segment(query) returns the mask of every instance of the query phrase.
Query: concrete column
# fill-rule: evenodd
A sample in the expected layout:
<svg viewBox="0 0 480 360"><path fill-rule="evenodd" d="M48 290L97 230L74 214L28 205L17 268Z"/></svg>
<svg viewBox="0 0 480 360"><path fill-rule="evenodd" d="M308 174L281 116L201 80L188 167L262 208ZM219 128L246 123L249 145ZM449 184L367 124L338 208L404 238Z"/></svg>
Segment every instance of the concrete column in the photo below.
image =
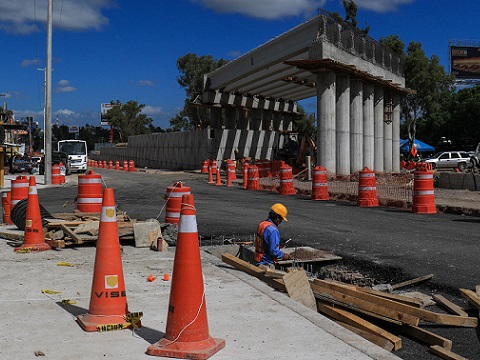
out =
<svg viewBox="0 0 480 360"><path fill-rule="evenodd" d="M401 108L400 104L401 100L401 95L394 93L393 98L393 111L392 134L392 172L400 172L400 123L401 113L400 115Z"/></svg>
<svg viewBox="0 0 480 360"><path fill-rule="evenodd" d="M317 108L318 124L317 137L319 145L317 152L318 165L324 167L329 171L336 173L336 148L335 144L336 140L335 128L336 116L336 103L335 80L335 74L332 70L325 72L317 73Z"/></svg>
<svg viewBox="0 0 480 360"><path fill-rule="evenodd" d="M237 123L237 111L236 107L229 107L225 108L225 128L228 129L236 129Z"/></svg>
<svg viewBox="0 0 480 360"><path fill-rule="evenodd" d="M337 174L342 175L350 175L350 77L347 75L343 75L337 74L336 77L336 142L336 164Z"/></svg>
<svg viewBox="0 0 480 360"><path fill-rule="evenodd" d="M246 110L240 107L237 108L238 121L236 129L244 129L246 130L249 129L248 118L246 112Z"/></svg>
<svg viewBox="0 0 480 360"><path fill-rule="evenodd" d="M372 171L374 167L374 86L369 83L364 83L363 90L363 167L367 167Z"/></svg>
<svg viewBox="0 0 480 360"><path fill-rule="evenodd" d="M350 80L350 95L351 99L350 106L350 170L351 174L356 172L362 170L363 166L363 83L359 80Z"/></svg>
<svg viewBox="0 0 480 360"><path fill-rule="evenodd" d="M384 88L375 85L374 98L374 166L374 170L378 172L384 172L384 106Z"/></svg>
<svg viewBox="0 0 480 360"><path fill-rule="evenodd" d="M262 111L257 109L251 109L249 114L250 114L251 119L250 124L250 129L253 130L261 130L262 118Z"/></svg>
<svg viewBox="0 0 480 360"><path fill-rule="evenodd" d="M383 125L384 137L384 171L387 172L392 172L392 150L393 152L392 143L392 135L393 121L388 124L385 121ZM386 96L385 99L385 106L389 106L386 102L390 102L390 96ZM385 112L385 107L384 110Z"/></svg>
<svg viewBox="0 0 480 360"><path fill-rule="evenodd" d="M220 108L216 108L212 107L211 109L210 107L210 126L214 129L218 129L222 128L223 122L222 113L222 109Z"/></svg>

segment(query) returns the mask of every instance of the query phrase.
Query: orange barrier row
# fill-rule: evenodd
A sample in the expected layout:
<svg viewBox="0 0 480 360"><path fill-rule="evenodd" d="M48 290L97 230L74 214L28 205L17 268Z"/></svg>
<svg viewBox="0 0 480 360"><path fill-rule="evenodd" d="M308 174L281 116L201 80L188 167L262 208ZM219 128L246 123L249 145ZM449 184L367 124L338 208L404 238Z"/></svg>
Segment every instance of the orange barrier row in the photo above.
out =
<svg viewBox="0 0 480 360"><path fill-rule="evenodd" d="M101 161L93 160L88 160L87 162L87 166L91 168L101 168L119 170L123 171L136 172L137 170L136 171L134 160L128 160L130 161L124 160L123 162L123 166L120 166L120 162L119 161L115 161L115 165L111 160L107 162L106 160Z"/></svg>

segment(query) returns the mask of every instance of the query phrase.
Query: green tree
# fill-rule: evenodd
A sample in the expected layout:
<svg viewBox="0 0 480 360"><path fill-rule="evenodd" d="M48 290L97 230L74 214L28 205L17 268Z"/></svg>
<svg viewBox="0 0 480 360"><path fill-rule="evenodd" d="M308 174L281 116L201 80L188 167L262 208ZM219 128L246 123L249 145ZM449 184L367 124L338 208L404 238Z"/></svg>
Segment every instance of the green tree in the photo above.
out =
<svg viewBox="0 0 480 360"><path fill-rule="evenodd" d="M450 104L450 110L451 116L448 121L444 123L442 128L444 136L451 140L455 146L469 150L473 150L480 140L480 127L478 127L478 121L480 118L480 84L472 87L462 89L455 93Z"/></svg>
<svg viewBox="0 0 480 360"><path fill-rule="evenodd" d="M125 142L128 141L128 137L134 135L138 135L150 133L149 127L152 123L152 119L141 113L142 109L146 106L143 104L139 104L135 101L131 100L124 104L123 104L118 100L115 102L111 100L112 108L108 110L106 115L109 123L118 133L121 142Z"/></svg>
<svg viewBox="0 0 480 360"><path fill-rule="evenodd" d="M208 108L200 106L202 99L204 75L217 69L229 62L224 59L216 60L211 56L200 56L190 53L177 59L177 67L180 73L177 79L178 83L184 88L187 96L183 110L170 120L171 128L176 131L187 130L197 128L206 128L209 124L209 113Z"/></svg>
<svg viewBox="0 0 480 360"><path fill-rule="evenodd" d="M405 45L401 40L398 35L394 34L396 35L392 35L385 37L381 37L380 39L380 43L384 46L388 48L394 53L399 56L402 60L404 60L406 55L405 50Z"/></svg>

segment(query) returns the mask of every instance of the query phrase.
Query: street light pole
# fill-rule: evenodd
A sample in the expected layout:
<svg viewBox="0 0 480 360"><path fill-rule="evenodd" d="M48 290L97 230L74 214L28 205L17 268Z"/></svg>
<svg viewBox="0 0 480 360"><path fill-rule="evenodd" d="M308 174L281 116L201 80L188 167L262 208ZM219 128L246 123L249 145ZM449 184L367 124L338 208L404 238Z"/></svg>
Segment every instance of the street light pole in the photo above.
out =
<svg viewBox="0 0 480 360"><path fill-rule="evenodd" d="M44 139L45 161L45 169L44 180L45 184L52 184L52 177L51 173L52 165L52 126L51 117L52 113L51 104L51 97L52 83L51 79L52 69L52 34L53 0L48 0L47 25L47 54L45 74L45 98L44 121Z"/></svg>

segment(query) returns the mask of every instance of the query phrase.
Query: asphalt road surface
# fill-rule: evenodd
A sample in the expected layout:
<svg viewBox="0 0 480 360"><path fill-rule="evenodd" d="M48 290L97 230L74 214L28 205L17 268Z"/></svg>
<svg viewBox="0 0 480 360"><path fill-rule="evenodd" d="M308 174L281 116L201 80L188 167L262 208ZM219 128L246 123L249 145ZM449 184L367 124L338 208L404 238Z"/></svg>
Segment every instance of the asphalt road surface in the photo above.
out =
<svg viewBox="0 0 480 360"><path fill-rule="evenodd" d="M114 188L117 207L134 219L143 220L155 217L162 222L165 217L165 195L167 187L178 181L191 188L195 201L199 234L206 245L210 242L218 244L225 239L252 240L257 224L266 217L270 206L277 202L283 203L289 209L288 220L280 225L282 239L292 239L299 245L305 245L332 252L343 257L347 266L378 276L381 282L395 283L431 273L434 279L412 290L441 294L459 305L466 306L466 302L459 295L458 288L474 289L480 282L478 234L480 218L446 214L422 215L391 208L358 208L355 203L338 201L311 201L308 197L299 195L281 196L275 193L260 191L247 191L238 186L230 187L209 185L205 175L189 172L133 173L99 169L94 170L103 175L106 186ZM478 330L433 326L427 328L453 341L453 351L469 359L480 359L480 336ZM71 204L76 195L76 184L59 188L47 188L39 191L40 203L52 213L73 211ZM403 348L395 353L405 359L437 359L429 353L427 346L405 339Z"/></svg>

